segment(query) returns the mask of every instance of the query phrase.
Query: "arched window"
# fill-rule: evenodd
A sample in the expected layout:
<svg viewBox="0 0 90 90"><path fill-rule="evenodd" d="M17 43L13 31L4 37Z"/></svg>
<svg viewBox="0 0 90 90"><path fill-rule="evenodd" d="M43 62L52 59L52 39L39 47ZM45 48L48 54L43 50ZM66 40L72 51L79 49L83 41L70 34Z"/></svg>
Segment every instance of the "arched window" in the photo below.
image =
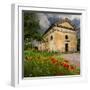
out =
<svg viewBox="0 0 90 90"><path fill-rule="evenodd" d="M65 35L65 39L68 39L68 35Z"/></svg>
<svg viewBox="0 0 90 90"><path fill-rule="evenodd" d="M51 35L50 40L53 40L53 36L52 37Z"/></svg>

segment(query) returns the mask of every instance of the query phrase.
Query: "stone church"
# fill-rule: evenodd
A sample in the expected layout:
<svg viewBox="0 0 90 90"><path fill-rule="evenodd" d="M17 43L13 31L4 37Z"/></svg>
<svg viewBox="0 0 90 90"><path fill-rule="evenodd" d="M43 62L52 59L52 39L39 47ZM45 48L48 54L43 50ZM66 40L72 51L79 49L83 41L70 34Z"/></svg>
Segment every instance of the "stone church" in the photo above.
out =
<svg viewBox="0 0 90 90"><path fill-rule="evenodd" d="M68 18L66 18L64 19L59 21L48 28L48 31L47 29L43 35L43 42L42 40L38 46L38 50L45 51L43 50L52 51L67 52L73 52L77 51L77 37L75 29L75 27Z"/></svg>

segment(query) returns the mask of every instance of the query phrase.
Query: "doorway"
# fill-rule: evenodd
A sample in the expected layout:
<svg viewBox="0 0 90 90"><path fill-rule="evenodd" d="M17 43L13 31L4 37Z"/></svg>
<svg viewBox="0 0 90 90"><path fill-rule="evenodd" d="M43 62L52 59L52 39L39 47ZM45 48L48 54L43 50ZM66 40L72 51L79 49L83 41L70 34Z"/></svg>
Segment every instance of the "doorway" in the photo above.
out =
<svg viewBox="0 0 90 90"><path fill-rule="evenodd" d="M65 51L68 52L68 43L66 43L65 46Z"/></svg>

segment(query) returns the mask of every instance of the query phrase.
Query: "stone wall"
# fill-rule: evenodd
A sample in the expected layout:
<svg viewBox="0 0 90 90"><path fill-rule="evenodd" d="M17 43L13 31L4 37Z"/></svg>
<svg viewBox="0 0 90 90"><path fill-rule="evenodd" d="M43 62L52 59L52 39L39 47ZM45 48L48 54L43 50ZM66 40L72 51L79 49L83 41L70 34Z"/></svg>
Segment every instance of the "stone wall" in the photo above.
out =
<svg viewBox="0 0 90 90"><path fill-rule="evenodd" d="M55 32L55 46L56 46L58 51L62 52L66 52L65 49L65 47L66 49L65 44L68 44L68 52L73 52L77 51L77 40L75 30L73 33L69 33L68 31L68 33L60 32ZM68 39L65 38L66 34L68 37Z"/></svg>
<svg viewBox="0 0 90 90"><path fill-rule="evenodd" d="M61 28L55 28L56 30L54 32L50 33L45 37L44 36L45 44L42 45L45 45L41 47L45 48L42 50L46 50L45 49L49 51L53 51L66 52L65 49L66 48L65 44L68 44L68 52L73 52L77 51L77 43L76 32L74 31L69 30ZM68 39L65 39L66 34L68 37ZM52 39L51 41L51 37L52 35Z"/></svg>

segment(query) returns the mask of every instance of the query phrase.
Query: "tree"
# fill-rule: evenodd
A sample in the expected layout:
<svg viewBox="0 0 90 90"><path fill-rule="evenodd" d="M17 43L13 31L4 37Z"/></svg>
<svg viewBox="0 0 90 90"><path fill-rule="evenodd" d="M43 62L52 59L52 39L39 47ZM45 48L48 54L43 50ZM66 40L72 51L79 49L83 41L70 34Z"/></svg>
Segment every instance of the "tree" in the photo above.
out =
<svg viewBox="0 0 90 90"><path fill-rule="evenodd" d="M28 43L29 42L30 44L32 44L32 42L34 40L40 41L41 40L41 34L40 34L39 29L40 29L40 26L39 26L39 20L38 20L38 16L36 15L36 13L33 12L25 11L23 12L24 18L23 19L24 19L24 41L26 46L26 43ZM31 42L31 43L30 42Z"/></svg>

